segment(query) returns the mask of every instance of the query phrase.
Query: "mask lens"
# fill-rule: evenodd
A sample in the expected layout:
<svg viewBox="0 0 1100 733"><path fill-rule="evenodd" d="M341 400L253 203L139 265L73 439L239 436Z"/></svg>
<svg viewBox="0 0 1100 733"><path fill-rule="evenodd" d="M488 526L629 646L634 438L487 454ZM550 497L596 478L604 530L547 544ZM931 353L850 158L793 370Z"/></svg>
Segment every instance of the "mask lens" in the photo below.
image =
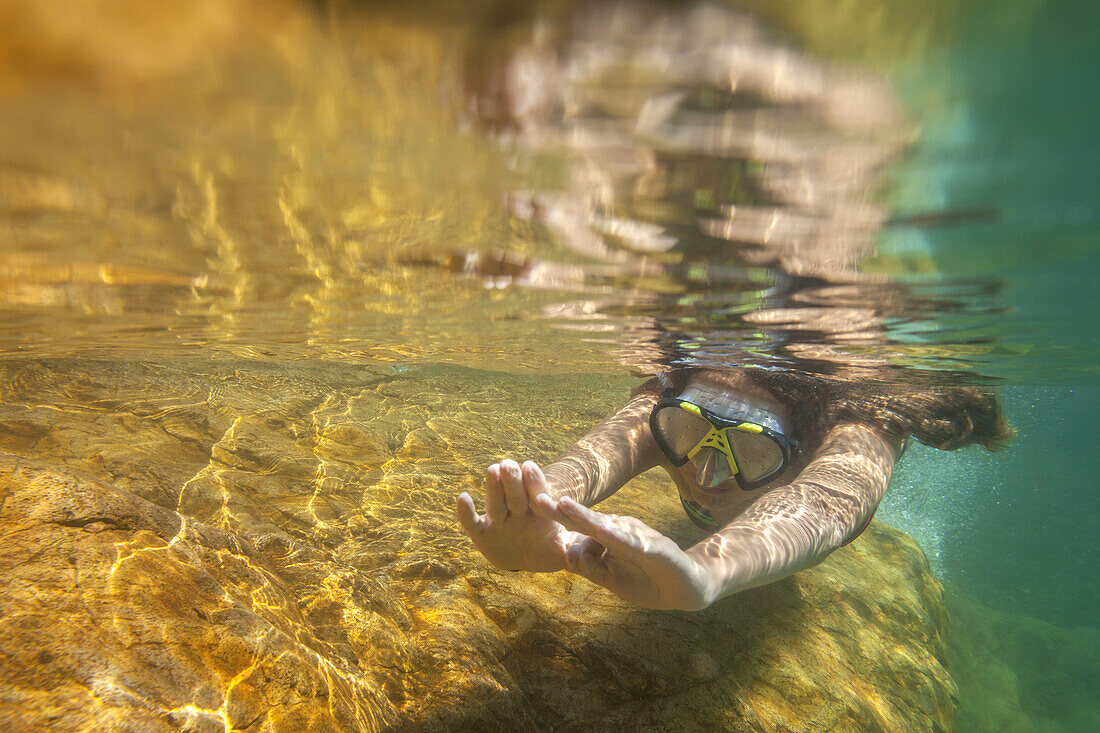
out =
<svg viewBox="0 0 1100 733"><path fill-rule="evenodd" d="M762 434L750 433L735 429L727 429L725 433L739 468L745 479L749 481L757 481L776 472L782 467L784 458L782 450L774 441Z"/></svg>
<svg viewBox="0 0 1100 733"><path fill-rule="evenodd" d="M670 457L678 461L684 460L690 451L697 446L710 431L711 427L710 422L673 404L660 409L655 416L656 428L665 444L672 453Z"/></svg>

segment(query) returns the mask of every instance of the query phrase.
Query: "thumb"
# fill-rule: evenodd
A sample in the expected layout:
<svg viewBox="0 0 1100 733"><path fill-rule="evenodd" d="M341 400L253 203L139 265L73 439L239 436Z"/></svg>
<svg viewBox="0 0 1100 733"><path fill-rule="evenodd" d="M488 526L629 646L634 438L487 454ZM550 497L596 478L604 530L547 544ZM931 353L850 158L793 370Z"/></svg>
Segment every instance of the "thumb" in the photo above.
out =
<svg viewBox="0 0 1100 733"><path fill-rule="evenodd" d="M482 529L472 498L467 493L463 491L456 499L456 509L461 524L465 532L472 537Z"/></svg>
<svg viewBox="0 0 1100 733"><path fill-rule="evenodd" d="M565 555L565 564L567 570L598 583L596 575L602 576L606 571L606 566L603 560L605 548L602 544L593 538L587 536L585 539L569 547Z"/></svg>

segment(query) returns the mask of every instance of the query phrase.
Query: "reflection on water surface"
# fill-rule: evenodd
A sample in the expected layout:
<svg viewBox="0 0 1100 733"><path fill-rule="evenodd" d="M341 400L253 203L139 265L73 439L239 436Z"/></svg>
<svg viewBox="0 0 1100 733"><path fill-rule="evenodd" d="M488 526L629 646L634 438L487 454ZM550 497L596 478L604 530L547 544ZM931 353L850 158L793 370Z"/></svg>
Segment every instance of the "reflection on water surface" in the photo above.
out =
<svg viewBox="0 0 1100 733"><path fill-rule="evenodd" d="M1000 342L991 318L1005 307L997 279L914 281L909 275L937 267L931 259L875 259L875 238L884 227L960 226L972 220L945 209L889 218L882 203L884 166L903 155L916 134L882 77L816 59L786 45L752 18L711 7L669 16L654 7L595 4L553 24L532 13L505 21L474 12L465 23L416 26L379 10L335 21L295 12L271 21L241 49L222 48L199 63L183 40L154 84L141 60L90 51L138 32L108 15L78 50L51 36L57 65L71 80L41 84L32 73L8 82L0 188L7 221L0 270L7 312L3 344L8 353L132 358L146 355L346 360L364 365L415 360L556 371L650 370L669 362L800 364L809 370L853 363L941 371L925 379L982 379L990 360L1021 352ZM230 12L217 27L227 34L247 10ZM453 278L456 259L472 278ZM512 259L512 271L485 263Z"/></svg>

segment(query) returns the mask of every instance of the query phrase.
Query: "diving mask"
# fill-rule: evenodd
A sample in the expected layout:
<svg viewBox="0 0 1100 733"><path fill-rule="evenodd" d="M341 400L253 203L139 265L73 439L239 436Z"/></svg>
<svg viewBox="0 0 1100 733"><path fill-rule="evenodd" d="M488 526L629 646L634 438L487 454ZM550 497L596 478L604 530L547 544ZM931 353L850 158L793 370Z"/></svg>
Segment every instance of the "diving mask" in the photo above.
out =
<svg viewBox="0 0 1100 733"><path fill-rule="evenodd" d="M729 392L695 384L688 386L678 397L662 399L654 408L650 417L651 429L658 445L674 465L681 466L691 461L700 485L712 489L732 478L744 490L751 490L767 484L781 474L789 464L794 445L780 416L757 403Z"/></svg>

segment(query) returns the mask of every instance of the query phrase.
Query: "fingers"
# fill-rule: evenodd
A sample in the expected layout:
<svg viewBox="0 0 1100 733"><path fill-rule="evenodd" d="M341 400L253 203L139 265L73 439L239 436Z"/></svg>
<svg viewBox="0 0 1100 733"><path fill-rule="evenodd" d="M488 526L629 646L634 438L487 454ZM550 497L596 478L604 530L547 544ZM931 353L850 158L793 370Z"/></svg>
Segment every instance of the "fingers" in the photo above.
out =
<svg viewBox="0 0 1100 733"><path fill-rule="evenodd" d="M493 464L486 469L485 491L486 513L491 523L503 522L507 515L508 511L501 479L501 464Z"/></svg>
<svg viewBox="0 0 1100 733"><path fill-rule="evenodd" d="M587 537L585 539L570 546L565 553L565 566L568 571L593 579L601 563L606 548L593 538Z"/></svg>
<svg viewBox="0 0 1100 733"><path fill-rule="evenodd" d="M503 522L510 517L525 517L531 508L529 497L544 493L548 488L546 480L541 470L533 461L527 461L522 468L514 460L506 459L487 468L485 481L486 513L491 523Z"/></svg>
<svg viewBox="0 0 1100 733"><path fill-rule="evenodd" d="M483 529L482 521L476 511L472 498L466 492L462 492L456 499L456 504L457 512L461 525L466 533L472 537Z"/></svg>
<svg viewBox="0 0 1100 733"><path fill-rule="evenodd" d="M548 495L549 491L548 483L540 467L533 461L528 460L522 464L521 469L524 487L526 491L528 502L533 511L536 507L536 497L540 495Z"/></svg>
<svg viewBox="0 0 1100 733"><path fill-rule="evenodd" d="M548 493L540 493L531 498L531 506L533 511L543 518L552 519L556 521L560 521L560 513L557 508L558 501L550 497Z"/></svg>
<svg viewBox="0 0 1100 733"><path fill-rule="evenodd" d="M635 551L639 550L640 539L633 536L626 528L617 526L619 522L613 517L586 507L566 497L559 500L557 505L561 523L569 529L593 537L609 550L628 551Z"/></svg>
<svg viewBox="0 0 1100 733"><path fill-rule="evenodd" d="M528 500L526 491L523 484L523 477L520 467L514 460L506 459L500 463L499 473L508 514L519 517L526 516L528 509Z"/></svg>

